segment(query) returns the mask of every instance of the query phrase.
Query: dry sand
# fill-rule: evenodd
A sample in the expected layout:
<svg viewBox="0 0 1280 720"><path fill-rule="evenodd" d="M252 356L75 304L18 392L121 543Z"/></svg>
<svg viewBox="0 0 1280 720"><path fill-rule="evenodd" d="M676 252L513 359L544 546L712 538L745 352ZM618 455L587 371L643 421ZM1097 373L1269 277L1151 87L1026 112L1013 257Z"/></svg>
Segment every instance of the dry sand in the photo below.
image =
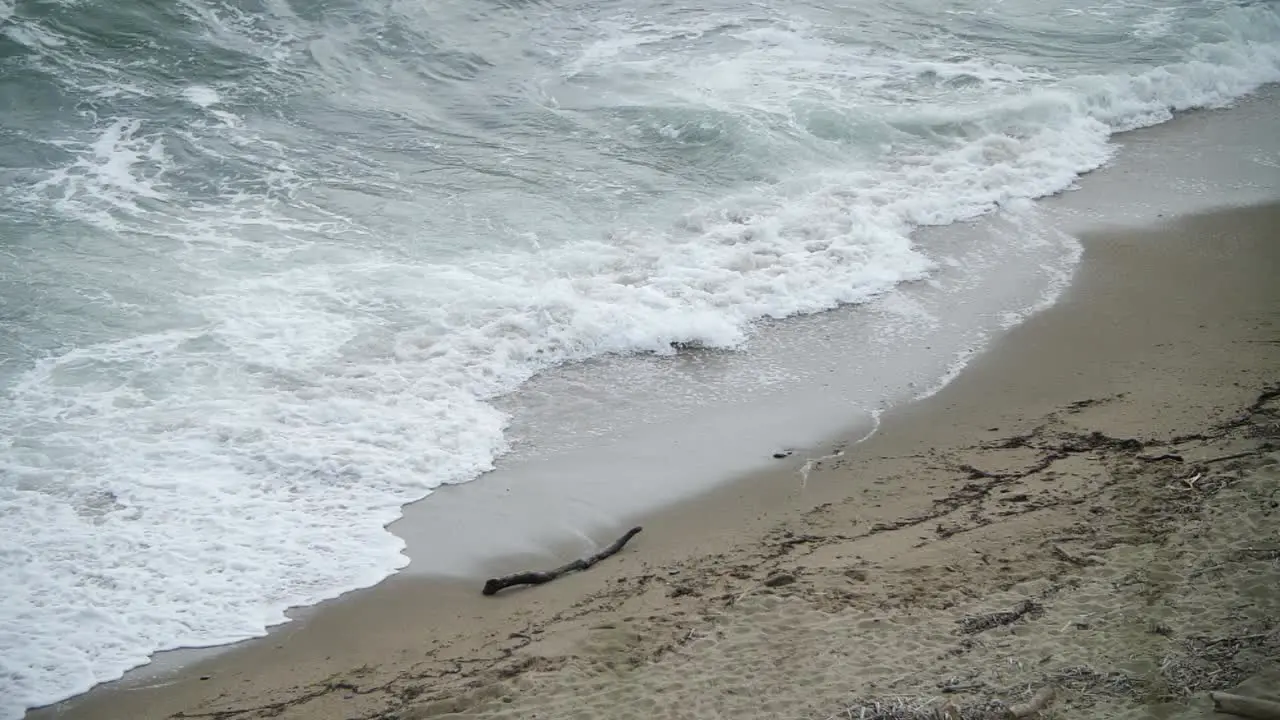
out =
<svg viewBox="0 0 1280 720"><path fill-rule="evenodd" d="M1077 281L1063 302L1018 327L938 395L891 414L871 440L781 460L778 468L644 520L646 530L619 554L590 569L539 587L480 597L478 583L451 584L400 578L325 607L265 639L154 681L112 685L28 717L99 720L296 718L310 720L392 718L803 718L922 717L946 705L952 717L993 717L1051 687L1045 717L1208 717L1206 691L1249 683L1257 694L1280 689L1280 331L1280 204L1194 216L1145 231L1117 231L1089 236Z"/></svg>

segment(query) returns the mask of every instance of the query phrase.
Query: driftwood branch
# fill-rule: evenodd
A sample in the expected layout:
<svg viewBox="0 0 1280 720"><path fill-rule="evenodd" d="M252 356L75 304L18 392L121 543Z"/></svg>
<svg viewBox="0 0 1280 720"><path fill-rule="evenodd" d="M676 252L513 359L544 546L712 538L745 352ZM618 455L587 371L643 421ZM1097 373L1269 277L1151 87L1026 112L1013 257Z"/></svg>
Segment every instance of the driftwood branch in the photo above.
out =
<svg viewBox="0 0 1280 720"><path fill-rule="evenodd" d="M1076 556L1057 545L1050 545L1051 552L1056 557L1062 560L1078 567L1085 567L1101 564L1096 558Z"/></svg>
<svg viewBox="0 0 1280 720"><path fill-rule="evenodd" d="M1248 697L1220 692L1210 692L1209 694L1214 703L1215 712L1223 713L1256 720L1280 720L1280 703L1253 697Z"/></svg>
<svg viewBox="0 0 1280 720"><path fill-rule="evenodd" d="M482 591L483 596L491 596L506 588L518 585L538 585L552 581L569 572L585 570L620 551L635 535L641 532L642 527L634 527L608 547L590 556L581 558L553 570L544 572L523 572L487 580Z"/></svg>
<svg viewBox="0 0 1280 720"><path fill-rule="evenodd" d="M964 617L957 621L960 626L960 632L964 634L975 634L996 627L1010 624L1027 615L1038 615L1043 609L1039 603L1028 599L1022 601L1011 610Z"/></svg>

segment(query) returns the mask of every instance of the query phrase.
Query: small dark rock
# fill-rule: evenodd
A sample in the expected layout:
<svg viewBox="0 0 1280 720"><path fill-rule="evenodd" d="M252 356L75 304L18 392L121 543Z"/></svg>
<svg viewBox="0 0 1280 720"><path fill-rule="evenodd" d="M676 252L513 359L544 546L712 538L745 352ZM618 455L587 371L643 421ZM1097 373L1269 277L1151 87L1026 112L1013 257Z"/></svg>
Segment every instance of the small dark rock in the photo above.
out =
<svg viewBox="0 0 1280 720"><path fill-rule="evenodd" d="M1004 500L1011 502L1027 502L1029 499L1028 495L1024 493L1018 493L1004 498Z"/></svg>
<svg viewBox="0 0 1280 720"><path fill-rule="evenodd" d="M780 451L773 453L772 457L776 459L782 459L788 457L792 454L792 451Z"/></svg>
<svg viewBox="0 0 1280 720"><path fill-rule="evenodd" d="M210 680L212 676L206 675L199 677L199 680L204 681Z"/></svg>
<svg viewBox="0 0 1280 720"><path fill-rule="evenodd" d="M796 581L795 576L783 573L781 574L773 575L764 581L764 585L767 587L780 587L792 584Z"/></svg>
<svg viewBox="0 0 1280 720"><path fill-rule="evenodd" d="M866 581L868 576L865 570L859 569L850 569L845 572L846 577L853 581Z"/></svg>

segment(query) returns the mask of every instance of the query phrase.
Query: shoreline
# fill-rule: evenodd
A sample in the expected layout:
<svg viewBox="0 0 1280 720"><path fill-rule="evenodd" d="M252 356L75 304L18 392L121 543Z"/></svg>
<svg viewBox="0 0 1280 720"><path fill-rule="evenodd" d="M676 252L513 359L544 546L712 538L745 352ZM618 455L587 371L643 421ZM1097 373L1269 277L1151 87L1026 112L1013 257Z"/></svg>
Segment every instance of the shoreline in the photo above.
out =
<svg viewBox="0 0 1280 720"><path fill-rule="evenodd" d="M552 567L595 550L633 523L671 528L643 556L677 572L707 555L738 555L824 496L844 502L827 476L892 414L944 388L1025 318L1054 304L1077 270L1079 229L1280 198L1280 8L1257 3L973 8L633 4L494 8L352 5L337 9L180 7L170 12L79 13L26 3L0 13L14 105L1 221L7 240L0 327L15 340L4 362L2 505L11 525L0 548L9 601L0 614L0 720L84 695L181 685L192 677L229 697L223 662L290 665L289 677L262 681L296 687L444 642L483 652L482 634L524 633L471 598L465 584L515 569ZM1114 188L1083 204L1059 199L1102 176ZM1119 159L1152 138L1144 169ZM559 589L526 622L563 607ZM743 564L725 583L754 579ZM684 583L668 599L700 595Z"/></svg>
<svg viewBox="0 0 1280 720"><path fill-rule="evenodd" d="M477 596L483 577L522 569L551 567L593 548L591 543L581 540L502 558L459 580L401 573L369 589L354 591L315 606L289 612L295 621L272 629L268 635L231 646L161 653L152 664L129 673L123 680L102 684L87 693L27 714L27 718L58 717L63 718L164 717L177 710L151 715L161 704L174 708L243 686L255 691L283 692L292 687L303 687L322 674L344 673L364 659L382 660L392 647L398 663L427 644L438 647L444 642L430 630L461 628L449 642L479 656L493 637L509 631L513 623L502 605L495 609ZM645 533L628 550L578 578L571 576L530 592L514 591L511 596L534 603L525 615L543 613L615 581L624 582L646 567L688 563L692 557L721 554L769 535L778 526L819 505L847 500L848 487L828 484L832 466L852 461L850 457L830 458L831 453L857 444L855 438L835 439L675 505L645 515ZM1008 336L989 344L956 380L931 396L890 410L875 434L858 453L889 443L920 442L921 433L937 432L939 395L949 396L973 383L969 375L989 375L988 364L1008 355ZM1045 210L1065 225L1098 224L1098 216L1087 209L1127 180L1120 175L1151 172L1153 167L1120 167L1099 170L1103 183L1091 178L1083 190L1042 201ZM1156 237L1169 230L1138 227L1182 204L1164 188L1144 187L1138 209L1126 224L1110 218L1113 229L1092 235L1118 237L1128 234ZM1162 133L1177 133L1177 123L1197 123L1222 112L1205 110L1162 126L1126 135L1129 143L1159 143ZM1012 415L1017 421L1062 410L1065 395L1057 392L1058 399L1022 397ZM1081 271L1058 304L1044 311L1052 315L1079 293L1086 293L1095 270ZM1176 221L1195 224L1207 217L1228 218L1274 209L1254 207L1213 212ZM633 518L595 529L591 539L602 546ZM1274 87L1248 102L1275 106ZM920 508L930 500L927 493L898 501ZM272 666L270 680L258 681L253 673ZM412 622L414 643L407 642L401 625ZM802 478L798 471L807 463L817 464L816 470ZM220 680L226 674L238 678L238 686ZM1152 185L1176 185L1164 176ZM1214 147L1206 141L1200 149L1202 156ZM291 666L281 676L281 663ZM1028 324L1042 322L1038 314Z"/></svg>
<svg viewBox="0 0 1280 720"><path fill-rule="evenodd" d="M681 432L636 425L630 438L606 434L594 439L589 448L531 461L508 456L480 481L442 488L430 497L408 505L389 529L405 540L410 564L400 572L426 577L472 578L517 570L532 562L552 565L567 553L591 551L593 542L610 542L613 532L649 515L793 461L797 470L805 459L875 426L881 413L914 403L945 385L1009 330L1008 322L999 323L940 354L938 366L898 388L894 384L899 378L871 372L871 382L888 394L878 403L844 394L851 382L826 373L865 372L840 368L840 358L857 352L869 325L861 315L884 312L873 303L782 320L756 338L769 346L784 326L788 355L798 355L815 342L834 360L784 360L807 380L799 386L730 409L667 417L665 424L693 427L717 436L690 444ZM1175 215L1264 202L1280 195L1279 156L1270 159L1272 139L1279 130L1280 86L1268 86L1228 108L1190 112L1160 125L1120 134L1118 156L1107 166L1081 178L1080 188L969 222L916 229L918 243L938 258L954 257L966 245L990 242L988 235L1078 233L1111 226L1141 227ZM1020 319L1052 306L1072 285L1069 274L1018 298ZM584 380L589 385L608 383L601 372L550 382L551 390L570 395ZM493 512L502 517L500 532L477 531L458 518L485 517ZM643 483L645 493L612 493L593 486ZM434 550L452 545L457 558L439 561ZM777 450L798 451L788 462L769 459ZM757 346L743 355L758 361L769 355ZM939 347L930 337L899 344ZM842 403L817 401L815 394L838 396ZM995 316L1013 308L1008 305L983 310ZM609 484L582 481L597 476L611 478ZM833 341L845 333L860 339ZM908 306L922 298L909 292ZM580 432L591 425L560 429ZM455 549L461 536L466 551ZM774 354L769 363L785 362Z"/></svg>
<svg viewBox="0 0 1280 720"><path fill-rule="evenodd" d="M1273 282L1280 255L1270 229L1280 226L1280 204L1182 218L1148 230L1119 230L1086 236L1083 266L1062 301L1011 331L946 387L931 397L888 413L876 435L839 457L820 461L804 482L795 472L803 457L652 516L637 542L599 566L540 587L481 599L478 584L396 577L358 597L329 602L264 639L181 669L152 688L102 686L78 698L28 714L27 718L159 718L181 713L222 717L432 717L469 708L467 716L520 717L521 703L538 701L545 712L568 693L586 697L580 676L604 654L610 667L672 680L654 667L717 649L714 642L699 651L698 638L746 612L769 615L792 602L816 603L824 614L799 623L825 622L852 608L886 617L935 613L971 600L953 580L940 591L928 589L939 567L953 567L975 589L973 554L995 557L986 544L1017 548L1087 511L1088 498L1064 507L1035 497L1045 487L1002 488L1033 508L1003 521L996 511L973 529L943 501L986 476L1018 475L1034 456L1027 447L1000 448L1000 443L1030 437L1059 422L1111 438L1139 437L1156 444L1227 421L1255 403L1280 365L1273 324L1280 296ZM1032 571L992 580L985 601L1039 578ZM1074 482L1047 491L1091 497L1089 483ZM1071 546L1063 554L1079 560L1091 551ZM836 702L829 687L809 700ZM860 586L857 590L831 584L834 575ZM1090 448L1106 464L1113 447ZM763 583L784 574L791 579L774 589ZM773 653L758 637L743 646ZM913 573L930 575L928 582L902 581ZM1248 439L1232 437L1228 450L1248 445ZM1067 466L1091 459L1068 452ZM1003 507L990 490L979 500ZM1245 456L1261 458L1256 438ZM742 597L765 603L757 609L735 599ZM946 458L957 453L973 463Z"/></svg>

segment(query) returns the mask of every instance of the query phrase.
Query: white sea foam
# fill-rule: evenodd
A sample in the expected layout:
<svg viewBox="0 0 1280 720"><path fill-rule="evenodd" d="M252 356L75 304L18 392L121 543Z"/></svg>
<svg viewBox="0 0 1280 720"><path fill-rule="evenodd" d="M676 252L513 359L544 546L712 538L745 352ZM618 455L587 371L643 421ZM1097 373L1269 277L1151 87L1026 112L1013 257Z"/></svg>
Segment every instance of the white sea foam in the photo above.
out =
<svg viewBox="0 0 1280 720"><path fill-rule="evenodd" d="M667 352L682 342L729 349L741 345L755 322L870 300L905 282L927 278L936 264L910 242L913 227L951 223L1063 190L1111 158L1111 133L1163 121L1175 110L1220 105L1280 76L1280 34L1273 12L1225 12L1216 42L1199 46L1187 61L1129 74L1064 77L975 58L953 62L866 52L815 39L805 25L731 30L736 49L711 58L649 53L677 36L666 28L621 29L567 62L564 78L611 77L612 92L590 100L625 104L639 77L649 94L734 115L791 117L799 134L812 130L811 105L824 103L844 119L854 101L876 104L875 118L853 117L884 136L873 161L823 168L701 205L670 226L620 229L604 239L476 252L449 263L411 262L373 248L349 255L310 246L307 236L347 231L356 224L311 207L306 221L234 193L177 219L154 208L169 197L174 162L165 133L133 117L102 123L95 141L74 147L75 159L31 190L63 211L106 230L164 234L189 285L172 296L184 319L128 338L89 344L40 360L16 379L0 408L0 510L7 531L0 535L0 651L0 718L65 697L141 664L157 649L225 643L261 634L289 608L374 583L405 564L401 541L385 530L404 503L485 472L505 448L505 415L490 402L549 366L610 353ZM238 275L219 262L232 251L270 260L268 272ZM297 179L287 164L266 158L274 169L266 192L286 196ZM190 86L181 96L206 110L224 101L210 86ZM681 130L666 120L655 120L675 140ZM905 96L902 77L924 78ZM1045 302L1066 282L1061 268ZM569 113L581 95L556 100ZM727 27L711 20L694 35Z"/></svg>
<svg viewBox="0 0 1280 720"><path fill-rule="evenodd" d="M203 108L207 108L220 103L220 97L217 91L213 88L202 85L195 85L184 88L183 95L188 101Z"/></svg>
<svg viewBox="0 0 1280 720"><path fill-rule="evenodd" d="M33 192L46 193L57 198L60 205L68 211L105 229L117 229L120 222L109 210L120 210L137 215L146 213L139 203L147 199L156 200L163 198L164 173L170 167L160 136L141 133L141 122L135 119L121 118L108 124L93 142L76 151L77 159L71 165L57 170L33 186Z"/></svg>

